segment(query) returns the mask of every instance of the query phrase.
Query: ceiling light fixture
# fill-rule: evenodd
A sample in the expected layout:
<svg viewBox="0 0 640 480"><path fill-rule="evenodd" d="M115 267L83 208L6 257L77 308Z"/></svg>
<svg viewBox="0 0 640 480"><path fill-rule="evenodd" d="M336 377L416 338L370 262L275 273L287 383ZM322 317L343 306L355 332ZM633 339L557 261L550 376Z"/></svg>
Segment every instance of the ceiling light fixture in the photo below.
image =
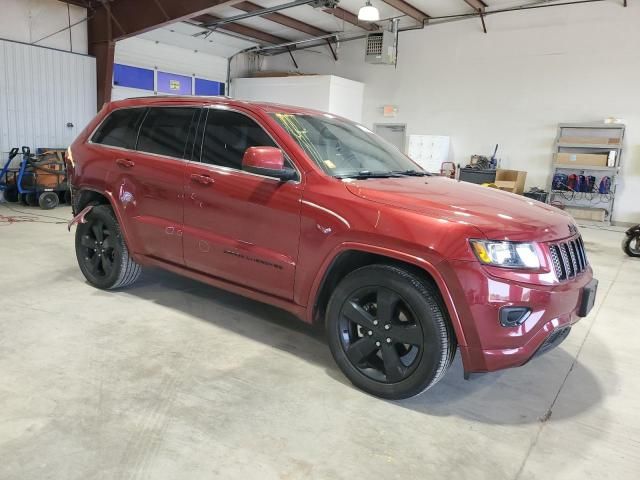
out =
<svg viewBox="0 0 640 480"><path fill-rule="evenodd" d="M374 22L380 20L380 16L378 8L377 8L371 4L370 0L367 0L366 4L361 8L358 13L358 20L369 22Z"/></svg>

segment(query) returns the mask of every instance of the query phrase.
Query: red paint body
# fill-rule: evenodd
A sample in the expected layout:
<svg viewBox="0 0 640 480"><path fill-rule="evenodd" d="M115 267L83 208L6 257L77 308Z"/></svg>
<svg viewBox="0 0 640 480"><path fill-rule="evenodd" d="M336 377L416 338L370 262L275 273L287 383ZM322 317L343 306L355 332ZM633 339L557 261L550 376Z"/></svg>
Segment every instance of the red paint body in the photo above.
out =
<svg viewBox="0 0 640 480"><path fill-rule="evenodd" d="M94 191L106 197L114 208L133 258L140 264L158 266L288 310L308 322L313 321L317 296L328 268L340 253L352 250L368 252L411 264L429 274L439 287L455 331L467 372L489 371L519 365L527 362L554 329L576 322L582 287L593 278L590 266L573 280L559 282L551 266L548 244L572 237L573 220L561 211L520 196L441 177L411 177L356 180L340 180L326 175L268 114L274 112L318 114L298 108L221 99L175 98L133 99L107 104L71 146L74 163L70 167L73 192ZM87 139L110 111L119 107L150 106L195 106L236 110L255 119L275 141L298 170L300 180L287 182L217 166L92 144ZM481 265L470 248L469 238L536 242L543 265L538 271L515 270ZM528 306L533 312L521 326L507 328L501 326L497 317L500 306Z"/></svg>

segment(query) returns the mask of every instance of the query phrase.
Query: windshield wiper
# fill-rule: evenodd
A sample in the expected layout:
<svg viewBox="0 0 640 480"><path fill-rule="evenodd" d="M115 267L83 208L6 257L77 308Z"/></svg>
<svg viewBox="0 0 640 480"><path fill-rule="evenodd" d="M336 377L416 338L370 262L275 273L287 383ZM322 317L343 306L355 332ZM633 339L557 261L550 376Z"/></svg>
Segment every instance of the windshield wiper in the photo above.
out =
<svg viewBox="0 0 640 480"><path fill-rule="evenodd" d="M338 179L352 178L357 179L380 178L398 178L402 176L399 172L393 172L389 171L385 172L383 171L379 172L373 171L363 170L358 172L348 173L333 176Z"/></svg>
<svg viewBox="0 0 640 480"><path fill-rule="evenodd" d="M397 171L393 171L392 173L400 175L411 176L421 177L426 176L431 176L431 174L427 172L423 171L419 171L414 169L409 169L411 170Z"/></svg>

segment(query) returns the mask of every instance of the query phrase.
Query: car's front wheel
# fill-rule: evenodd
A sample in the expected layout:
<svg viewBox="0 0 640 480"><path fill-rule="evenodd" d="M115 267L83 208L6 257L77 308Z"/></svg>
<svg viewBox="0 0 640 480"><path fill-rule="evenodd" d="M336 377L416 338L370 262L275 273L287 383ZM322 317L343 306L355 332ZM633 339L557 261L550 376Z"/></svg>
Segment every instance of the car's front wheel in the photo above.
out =
<svg viewBox="0 0 640 480"><path fill-rule="evenodd" d="M136 281L141 272L141 267L131 258L113 210L107 205L97 205L85 217L86 223L78 224L75 240L76 254L79 266L86 279L94 286L103 289L114 289L127 286Z"/></svg>
<svg viewBox="0 0 640 480"><path fill-rule="evenodd" d="M345 277L334 290L328 306L326 320L330 348L339 367L355 386L376 396L389 399L401 399L417 395L435 384L441 379L453 360L456 348L456 341L444 305L437 289L428 281L405 269L390 265L373 265L358 269Z"/></svg>

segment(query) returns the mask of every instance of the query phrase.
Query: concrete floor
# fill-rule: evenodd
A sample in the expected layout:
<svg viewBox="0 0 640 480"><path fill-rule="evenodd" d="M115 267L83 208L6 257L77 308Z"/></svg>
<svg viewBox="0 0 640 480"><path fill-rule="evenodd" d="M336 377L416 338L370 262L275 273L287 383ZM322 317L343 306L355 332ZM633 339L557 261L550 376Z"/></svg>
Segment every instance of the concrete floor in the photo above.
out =
<svg viewBox="0 0 640 480"><path fill-rule="evenodd" d="M621 233L588 229L582 230L600 285L600 296L592 314L577 325L563 346L521 368L463 380L459 356L444 380L426 394L407 401L392 402L375 399L351 387L334 364L322 335L281 311L162 271L147 271L137 284L128 290L107 293L88 286L76 265L72 235L61 222L70 217L68 206L45 213L56 218L32 216L44 212L34 207L21 214L0 205L0 214L53 223L0 223L0 479L261 479L407 479L428 478L519 479L638 479L640 474L640 354L640 329L638 325L640 262L626 258L620 249Z"/></svg>

